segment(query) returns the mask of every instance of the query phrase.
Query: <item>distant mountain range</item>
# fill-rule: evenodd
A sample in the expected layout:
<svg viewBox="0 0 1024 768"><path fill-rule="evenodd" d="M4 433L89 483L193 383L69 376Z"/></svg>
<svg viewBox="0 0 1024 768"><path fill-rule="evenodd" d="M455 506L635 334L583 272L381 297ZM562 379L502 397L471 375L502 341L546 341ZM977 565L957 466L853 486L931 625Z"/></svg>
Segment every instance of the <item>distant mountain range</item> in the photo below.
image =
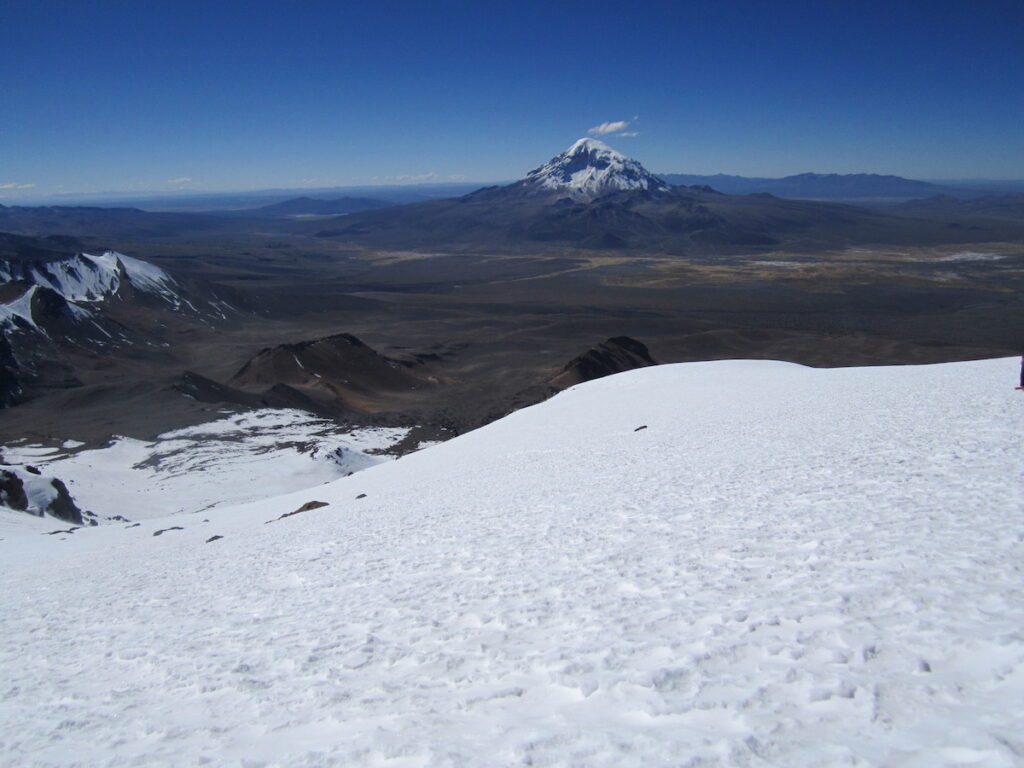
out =
<svg viewBox="0 0 1024 768"><path fill-rule="evenodd" d="M462 197L397 206L308 223L297 231L378 247L419 249L447 247L466 250L502 249L588 248L670 253L729 253L782 247L799 248L843 247L866 242L945 242L951 234L944 222L930 214L920 217L831 202L787 199L767 193L722 194L721 183L673 186L601 142L582 138L562 153L513 184L484 188ZM875 193L933 194L934 185L892 177L864 176L847 177L811 175L792 177L807 188L843 190L847 196ZM975 226L989 231L986 236L1015 236L1024 233L1024 223ZM733 177L681 177L688 181L719 181Z"/></svg>
<svg viewBox="0 0 1024 768"><path fill-rule="evenodd" d="M304 196L290 199L277 203L240 211L240 213L247 215L295 216L300 215L321 215L344 214L387 207L394 204L390 201L372 198L356 197L345 197L334 199L319 199Z"/></svg>
<svg viewBox="0 0 1024 768"><path fill-rule="evenodd" d="M866 174L837 174L804 173L780 178L761 178L719 174L714 175L660 174L661 178L669 184L686 186L705 185L725 194L749 194L764 193L786 198L855 201L905 200L943 195L959 197L973 197L986 194L986 190L959 186L955 187L908 179L892 175Z"/></svg>
<svg viewBox="0 0 1024 768"><path fill-rule="evenodd" d="M119 208L91 206L0 206L0 232L44 238L52 242L54 236L88 237L105 239L148 239L179 236L186 233L201 236L217 231L238 230L239 224L236 217L184 213L151 212L135 208Z"/></svg>
<svg viewBox="0 0 1024 768"><path fill-rule="evenodd" d="M65 195L15 203L16 206L57 209L85 206L95 208L135 208L153 212L217 213L275 215L274 206L301 199L318 201L352 199L370 200L380 204L396 205L465 195L485 186L509 183L492 181L488 184L463 182L317 188L269 189L233 193L227 192L179 193L171 195ZM652 174L669 185L708 186L727 194L769 193L780 197L890 203L915 198L945 194L960 198L1024 192L1024 180L964 180L920 181L891 175L802 173L781 178L768 178L721 174L707 175L672 173ZM316 214L316 210L298 210L281 215ZM348 213L347 209L325 213Z"/></svg>
<svg viewBox="0 0 1024 768"><path fill-rule="evenodd" d="M221 235L242 237L267 230L284 235L313 235L374 247L406 249L498 250L617 249L636 252L687 253L733 253L784 247L801 249L842 247L867 243L922 244L972 239L1005 239L1023 236L1024 217L1014 195L979 195L960 201L969 190L960 187L951 195L943 185L873 174L802 174L781 179L752 179L735 176L654 175L638 163L597 140L585 137L514 183L477 189L463 195L400 203L391 197L353 196L322 198L307 195L241 210L163 213L130 208L0 206L0 230L33 237L74 236L88 239L87 247L101 250L110 242Z"/></svg>

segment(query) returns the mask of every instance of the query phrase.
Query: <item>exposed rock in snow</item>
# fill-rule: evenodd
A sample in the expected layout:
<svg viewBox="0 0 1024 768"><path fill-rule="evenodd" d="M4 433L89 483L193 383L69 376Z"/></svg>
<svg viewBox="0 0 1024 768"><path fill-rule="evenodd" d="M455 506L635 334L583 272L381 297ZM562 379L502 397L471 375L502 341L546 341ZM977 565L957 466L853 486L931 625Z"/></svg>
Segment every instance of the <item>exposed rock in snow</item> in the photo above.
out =
<svg viewBox="0 0 1024 768"><path fill-rule="evenodd" d="M82 525L83 521L82 512L75 503L62 480L20 467L0 468L0 505L11 510L26 512L38 517L48 515L64 521Z"/></svg>

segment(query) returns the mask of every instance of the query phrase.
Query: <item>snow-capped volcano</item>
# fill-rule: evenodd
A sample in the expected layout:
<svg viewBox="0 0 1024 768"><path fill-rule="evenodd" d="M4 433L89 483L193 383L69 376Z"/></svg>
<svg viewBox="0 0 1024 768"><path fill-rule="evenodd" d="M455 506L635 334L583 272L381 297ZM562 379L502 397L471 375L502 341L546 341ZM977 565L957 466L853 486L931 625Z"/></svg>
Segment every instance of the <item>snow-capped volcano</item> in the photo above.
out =
<svg viewBox="0 0 1024 768"><path fill-rule="evenodd" d="M647 171L640 163L621 154L602 142L591 138L581 138L564 152L545 164L531 171L521 183L524 187L533 188L539 192L563 191L575 198L590 198L620 190L649 190L668 191L668 185Z"/></svg>

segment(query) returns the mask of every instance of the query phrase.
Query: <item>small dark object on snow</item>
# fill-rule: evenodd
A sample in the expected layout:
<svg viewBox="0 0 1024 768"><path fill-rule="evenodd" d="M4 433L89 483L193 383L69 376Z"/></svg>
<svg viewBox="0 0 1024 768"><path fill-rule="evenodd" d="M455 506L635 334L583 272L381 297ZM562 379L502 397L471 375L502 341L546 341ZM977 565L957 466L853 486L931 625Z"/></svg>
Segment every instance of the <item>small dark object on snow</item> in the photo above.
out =
<svg viewBox="0 0 1024 768"><path fill-rule="evenodd" d="M41 475L41 471L35 467L30 465L26 465L25 470L30 473L37 475Z"/></svg>
<svg viewBox="0 0 1024 768"><path fill-rule="evenodd" d="M56 530L48 533L47 535L66 534L64 533L71 534L81 526L77 526L68 529L60 530Z"/></svg>
<svg viewBox="0 0 1024 768"><path fill-rule="evenodd" d="M314 500L306 503L301 506L293 512L288 514L295 514L306 511L326 506L328 506L328 503Z"/></svg>
<svg viewBox="0 0 1024 768"><path fill-rule="evenodd" d="M185 530L180 526L174 526L172 527L158 530L153 533L153 536L158 536L165 532L173 530Z"/></svg>
<svg viewBox="0 0 1024 768"><path fill-rule="evenodd" d="M357 500L360 499L364 498L368 495L366 493L362 493L355 497Z"/></svg>
<svg viewBox="0 0 1024 768"><path fill-rule="evenodd" d="M205 543L210 543L212 542L223 538L223 536L219 535L215 535L207 539Z"/></svg>
<svg viewBox="0 0 1024 768"><path fill-rule="evenodd" d="M320 501L309 501L304 504L292 512L286 513L273 520L268 521L264 524L268 524L303 512L322 507L328 506L328 503Z"/></svg>
<svg viewBox="0 0 1024 768"><path fill-rule="evenodd" d="M121 515L114 515L108 519L112 521L127 522L125 523L131 522L129 519Z"/></svg>
<svg viewBox="0 0 1024 768"><path fill-rule="evenodd" d="M634 432L638 432L642 430L648 429L647 425L641 425L634 430Z"/></svg>
<svg viewBox="0 0 1024 768"><path fill-rule="evenodd" d="M137 522L136 523L126 526L126 528L131 528L138 527L142 524Z"/></svg>

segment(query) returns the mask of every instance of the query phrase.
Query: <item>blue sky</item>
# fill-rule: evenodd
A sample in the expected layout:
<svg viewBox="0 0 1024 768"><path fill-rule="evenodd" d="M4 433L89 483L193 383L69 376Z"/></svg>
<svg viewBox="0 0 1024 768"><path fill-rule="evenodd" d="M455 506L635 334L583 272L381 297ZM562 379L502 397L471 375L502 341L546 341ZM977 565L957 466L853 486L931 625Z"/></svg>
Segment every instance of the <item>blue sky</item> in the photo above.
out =
<svg viewBox="0 0 1024 768"><path fill-rule="evenodd" d="M656 172L715 173L778 176L807 171L892 173L917 178L1024 178L1024 4L1020 0L844 2L515 2L330 2L294 0L236 2L4 0L0 9L0 195L10 198L66 192L220 190L518 178L603 122L628 122L623 134L601 137Z"/></svg>

